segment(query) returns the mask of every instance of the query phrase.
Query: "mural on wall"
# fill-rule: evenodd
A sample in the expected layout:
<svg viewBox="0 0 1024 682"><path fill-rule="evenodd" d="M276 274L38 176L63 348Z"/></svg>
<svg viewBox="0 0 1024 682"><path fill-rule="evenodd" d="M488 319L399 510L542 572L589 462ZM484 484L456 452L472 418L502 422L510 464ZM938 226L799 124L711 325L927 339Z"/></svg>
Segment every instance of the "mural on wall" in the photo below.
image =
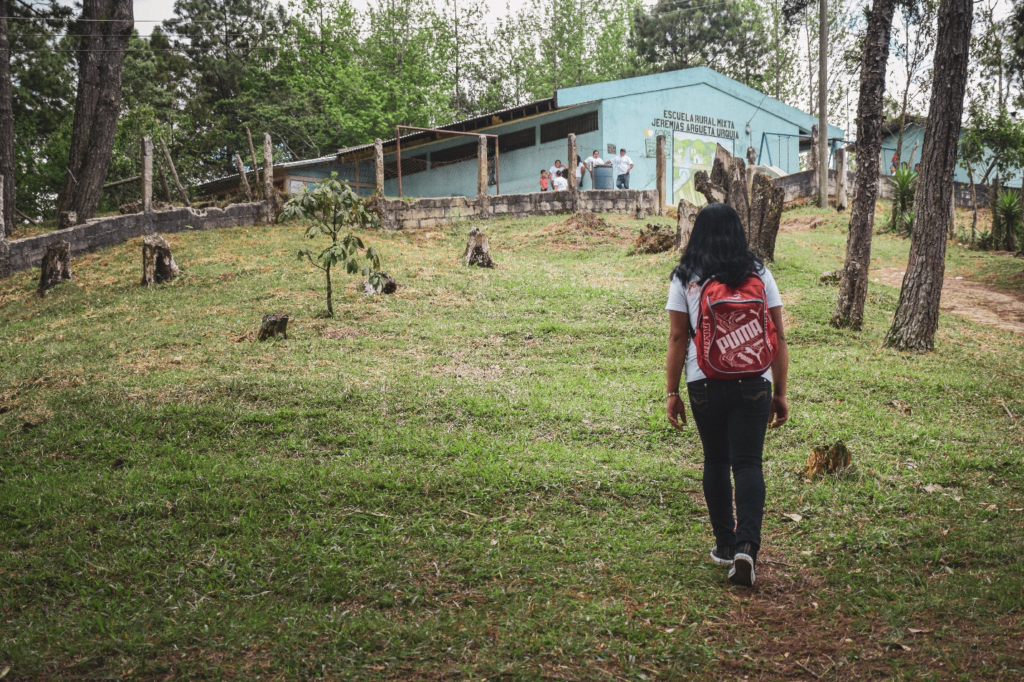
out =
<svg viewBox="0 0 1024 682"><path fill-rule="evenodd" d="M694 187L693 176L698 171L704 170L710 174L712 167L717 145L721 144L730 154L734 153L733 140L676 131L673 136L672 169L672 189L670 202L675 204L682 198L697 206L703 206L707 201Z"/></svg>
<svg viewBox="0 0 1024 682"><path fill-rule="evenodd" d="M734 153L734 142L739 136L732 120L682 112L665 110L662 118L653 119L652 128L644 131L648 140L646 152L651 156L652 142L659 135L665 135L668 147L665 151L671 160L671 186L666 199L671 206L683 198L700 207L707 202L693 187L693 176L697 171L704 170L710 173L717 145L721 144L730 154Z"/></svg>

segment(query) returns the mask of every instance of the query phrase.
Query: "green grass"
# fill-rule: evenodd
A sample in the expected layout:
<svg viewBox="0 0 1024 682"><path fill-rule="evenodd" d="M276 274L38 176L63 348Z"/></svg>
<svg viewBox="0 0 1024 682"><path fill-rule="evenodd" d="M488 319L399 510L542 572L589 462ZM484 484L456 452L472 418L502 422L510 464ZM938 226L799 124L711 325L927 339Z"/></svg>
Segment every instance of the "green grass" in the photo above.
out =
<svg viewBox="0 0 1024 682"><path fill-rule="evenodd" d="M466 269L457 262L470 224L446 232L366 235L403 288L391 298L357 296L352 278L341 276L334 319L325 319L321 274L293 257L306 243L299 226L225 230L169 236L184 275L162 288L141 288L138 242L75 259L75 279L38 300L31 272L0 282L0 667L9 679L780 679L811 679L801 665L828 679L1016 680L1023 675L1020 561L1024 435L1004 410L1024 418L1021 339L943 315L936 352L914 356L880 348L899 292L872 283L864 332L837 331L826 325L836 291L816 284L820 272L840 266L846 240L838 219L812 232L781 235L773 271L782 288L792 357L790 423L767 438L765 543L758 590L733 589L706 556L711 540L701 495L700 446L694 431L675 432L664 418L665 298L673 256L629 256L624 231L642 224L611 216L612 237L573 240L550 218L486 224L497 270ZM811 447L840 438L850 446L855 466L844 475L808 484L797 474ZM289 340L252 342L262 313L289 312ZM873 251L879 265L906 263L907 241L880 235ZM974 263L953 247L950 263Z"/></svg>

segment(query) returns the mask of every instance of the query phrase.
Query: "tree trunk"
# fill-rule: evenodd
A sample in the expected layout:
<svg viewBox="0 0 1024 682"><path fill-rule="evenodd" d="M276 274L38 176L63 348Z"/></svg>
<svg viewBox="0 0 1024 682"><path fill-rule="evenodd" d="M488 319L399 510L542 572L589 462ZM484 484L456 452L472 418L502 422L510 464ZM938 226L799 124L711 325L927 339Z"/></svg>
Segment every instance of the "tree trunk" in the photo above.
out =
<svg viewBox="0 0 1024 682"><path fill-rule="evenodd" d="M976 241L976 233L978 214L978 209L976 189L971 164L967 162L966 166L970 183L970 189L972 205L972 213L971 234L970 243L973 247Z"/></svg>
<svg viewBox="0 0 1024 682"><path fill-rule="evenodd" d="M939 10L938 28L934 62L934 77L922 158L922 169L915 203L916 209L909 259L898 305L885 343L892 347L905 350L929 350L933 348L943 281L950 206L966 84L968 77L968 61L973 13L973 0L942 0Z"/></svg>
<svg viewBox="0 0 1024 682"><path fill-rule="evenodd" d="M241 188L248 202L252 202L252 195L242 160L239 154L234 155L235 164L239 174Z"/></svg>
<svg viewBox="0 0 1024 682"><path fill-rule="evenodd" d="M881 151L883 116L883 99L891 29L896 0L874 0L868 23L861 61L861 78L857 120L857 158L864 161L856 164L855 185L846 254L839 294L831 322L835 327L859 330L862 325L868 282L874 216L879 180L879 158Z"/></svg>
<svg viewBox="0 0 1024 682"><path fill-rule="evenodd" d="M47 246L45 253L41 262L40 278L37 290L40 297L45 296L46 291L72 277L70 266L70 243L66 241L58 241Z"/></svg>
<svg viewBox="0 0 1024 682"><path fill-rule="evenodd" d="M142 285L148 286L168 281L181 272L174 260L170 246L166 240L158 235L149 235L143 238L142 254L143 274L141 281Z"/></svg>
<svg viewBox="0 0 1024 682"><path fill-rule="evenodd" d="M764 174L756 174L752 184L753 188L750 205L750 248L764 260L774 260L774 252L784 206L785 191Z"/></svg>
<svg viewBox="0 0 1024 682"><path fill-rule="evenodd" d="M10 50L7 18L10 12L10 0L0 0L0 176L3 176L3 180L0 222L9 231L13 228L15 219L15 185L14 136L14 124L12 106L12 85L10 65Z"/></svg>
<svg viewBox="0 0 1024 682"><path fill-rule="evenodd" d="M172 204L172 198L163 164L158 166L162 191L166 202L168 205Z"/></svg>
<svg viewBox="0 0 1024 682"><path fill-rule="evenodd" d="M171 173L172 179L179 195L184 205L189 208L190 204L188 195L181 183L165 140L161 137L161 143L166 163Z"/></svg>
<svg viewBox="0 0 1024 682"><path fill-rule="evenodd" d="M99 204L104 179L110 163L121 102L122 67L126 47L134 25L132 0L84 0L81 21L74 24L76 32L81 34L78 50L78 85L69 155L65 176L58 200L58 212L75 211L82 222L94 216Z"/></svg>
<svg viewBox="0 0 1024 682"><path fill-rule="evenodd" d="M251 134L249 127L246 127L246 131L247 139L254 170L254 179L255 195L258 200L260 194L260 181L259 168L260 166L257 159Z"/></svg>
<svg viewBox="0 0 1024 682"><path fill-rule="evenodd" d="M818 200L820 208L828 208L828 162L829 154L828 149L827 98L828 76L827 66L828 20L827 8L828 0L819 0L819 54L818 111L819 141L818 148L811 153L818 153L818 173L819 195Z"/></svg>

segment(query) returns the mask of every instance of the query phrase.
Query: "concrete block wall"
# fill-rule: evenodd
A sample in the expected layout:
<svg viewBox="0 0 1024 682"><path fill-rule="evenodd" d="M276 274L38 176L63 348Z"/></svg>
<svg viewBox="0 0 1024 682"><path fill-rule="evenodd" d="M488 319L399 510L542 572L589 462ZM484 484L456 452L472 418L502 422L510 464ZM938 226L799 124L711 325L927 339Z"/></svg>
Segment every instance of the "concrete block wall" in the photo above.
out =
<svg viewBox="0 0 1024 682"><path fill-rule="evenodd" d="M61 241L70 242L72 255L120 244L134 238L154 233L165 234L180 232L190 229L199 230L256 225L267 221L267 206L265 201L230 205L224 209L210 208L204 210L182 207L167 210L92 219L83 224L28 238L13 240L0 240L0 277L5 277L15 272L38 267L48 245Z"/></svg>
<svg viewBox="0 0 1024 682"><path fill-rule="evenodd" d="M378 200L378 209L382 215L384 229L397 230L428 229L451 224L455 220L466 218L485 219L502 216L518 217L551 215L586 210L598 213L634 213L638 204L648 216L658 212L658 195L656 190L589 190L574 194L569 191L557 192L542 192L481 197L471 199L463 196L426 198L409 201L390 199Z"/></svg>

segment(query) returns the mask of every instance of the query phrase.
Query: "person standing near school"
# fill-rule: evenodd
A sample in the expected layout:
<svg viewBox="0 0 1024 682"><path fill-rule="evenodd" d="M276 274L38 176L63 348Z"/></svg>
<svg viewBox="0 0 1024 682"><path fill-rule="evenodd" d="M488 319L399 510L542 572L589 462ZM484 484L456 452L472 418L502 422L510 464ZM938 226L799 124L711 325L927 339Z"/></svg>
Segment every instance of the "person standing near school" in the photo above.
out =
<svg viewBox="0 0 1024 682"><path fill-rule="evenodd" d="M592 189L596 189L595 181L594 168L595 165L604 165L605 162L599 157L599 150L595 149L592 154L592 156L587 158L585 161L587 168L590 172Z"/></svg>
<svg viewBox="0 0 1024 682"><path fill-rule="evenodd" d="M565 169L560 160L556 160L553 166L548 170L549 178L553 184L559 175L561 171Z"/></svg>
<svg viewBox="0 0 1024 682"><path fill-rule="evenodd" d="M556 174L554 180L554 191L563 191L568 190L568 182L566 176L568 168L562 167Z"/></svg>
<svg viewBox="0 0 1024 682"><path fill-rule="evenodd" d="M620 152L619 156L613 158L612 163L615 169L617 175L616 180L616 185L617 189L629 189L629 175L633 165L632 159L626 153L624 147Z"/></svg>
<svg viewBox="0 0 1024 682"><path fill-rule="evenodd" d="M576 190L582 190L582 186L583 178L587 170L585 160L579 159L575 170L576 184Z"/></svg>
<svg viewBox="0 0 1024 682"><path fill-rule="evenodd" d="M550 182L549 175L547 171L541 170L540 173L540 191L545 192L549 190Z"/></svg>
<svg viewBox="0 0 1024 682"><path fill-rule="evenodd" d="M671 277L667 305L671 322L666 364L668 421L681 431L686 423L685 407L680 394L680 379L685 367L686 388L695 424L703 447L703 490L716 543L709 556L716 563L729 566L728 579L736 585L753 586L766 494L762 465L766 427L777 428L789 419L789 407L786 395L789 357L783 326L781 297L773 275L748 247L745 232L736 210L720 202L704 207L697 215L689 241ZM736 520L733 515L733 479L735 483Z"/></svg>

